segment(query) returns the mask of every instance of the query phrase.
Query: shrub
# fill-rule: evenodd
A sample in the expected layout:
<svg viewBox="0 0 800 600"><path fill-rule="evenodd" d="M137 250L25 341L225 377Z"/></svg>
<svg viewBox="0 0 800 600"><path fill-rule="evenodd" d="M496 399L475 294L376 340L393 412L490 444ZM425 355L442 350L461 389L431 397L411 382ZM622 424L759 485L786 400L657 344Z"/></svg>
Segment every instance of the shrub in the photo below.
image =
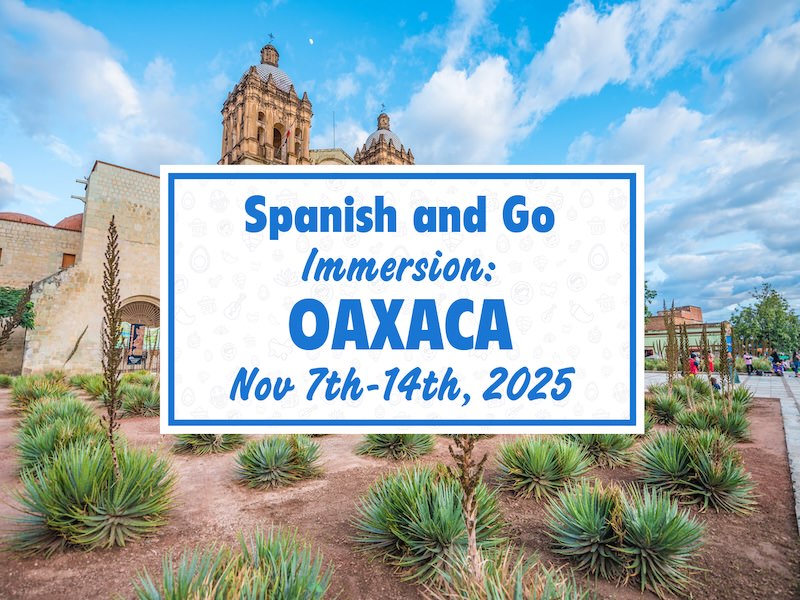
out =
<svg viewBox="0 0 800 600"><path fill-rule="evenodd" d="M639 469L643 474L643 483L673 492L678 492L684 488L691 472L690 456L685 440L677 431L666 431L656 433L640 447L636 462Z"/></svg>
<svg viewBox="0 0 800 600"><path fill-rule="evenodd" d="M645 370L667 371L667 360L659 358L645 358Z"/></svg>
<svg viewBox="0 0 800 600"><path fill-rule="evenodd" d="M744 469L730 439L717 430L687 430L683 431L659 433L641 447L637 465L643 473L644 482L656 488L674 493L684 502L697 504L702 512L710 507L716 511L747 512L754 508L753 492L754 486L749 475Z"/></svg>
<svg viewBox="0 0 800 600"><path fill-rule="evenodd" d="M745 412L751 408L753 401L753 395L751 391L742 386L737 386L733 388L731 401L734 407L739 409L744 412Z"/></svg>
<svg viewBox="0 0 800 600"><path fill-rule="evenodd" d="M583 481L561 492L548 509L548 535L554 542L553 548L556 553L569 557L578 568L607 579L618 578L623 572L624 560L619 548L621 540L619 499L620 491L617 487L605 487L597 480L593 485Z"/></svg>
<svg viewBox="0 0 800 600"><path fill-rule="evenodd" d="M652 397L648 399L647 404L651 412L656 423L668 425L674 423L676 419L684 410L684 403L679 399L677 395L671 394L666 390L657 389L652 392Z"/></svg>
<svg viewBox="0 0 800 600"><path fill-rule="evenodd" d="M62 381L54 381L41 376L30 375L16 377L12 385L12 406L19 410L27 410L32 403L42 398L49 397L64 397L72 395L69 390L68 384Z"/></svg>
<svg viewBox="0 0 800 600"><path fill-rule="evenodd" d="M123 416L158 416L160 408L160 395L158 390L153 388L148 385L132 384L123 384L120 386L122 401L121 405Z"/></svg>
<svg viewBox="0 0 800 600"><path fill-rule="evenodd" d="M592 597L588 591L581 590L572 576L567 574L564 569L545 566L534 557L527 561L522 554L509 545L504 549L487 553L484 557L483 583L477 583L468 566L466 557L460 551L455 564L447 565L446 570L441 572L435 582L426 586L426 597L437 600L587 600Z"/></svg>
<svg viewBox="0 0 800 600"><path fill-rule="evenodd" d="M148 386L152 386L155 382L156 378L155 374L144 370L134 371L123 373L121 377L121 382Z"/></svg>
<svg viewBox="0 0 800 600"><path fill-rule="evenodd" d="M626 567L627 575L639 578L641 592L648 588L661 597L666 592L678 595L684 594L691 580L692 571L699 570L691 562L702 543L704 526L683 510L665 494L656 490L629 488L627 497L622 498L623 552L627 558Z"/></svg>
<svg viewBox="0 0 800 600"><path fill-rule="evenodd" d="M716 429L727 435L736 441L744 441L749 439L749 422L743 408L739 408L723 399L699 403L695 408L679 416L678 423L681 427L691 429Z"/></svg>
<svg viewBox="0 0 800 600"><path fill-rule="evenodd" d="M43 553L47 555L66 546L80 546L89 549L101 547L123 546L129 541L150 533L163 524L165 515L171 505L175 478L166 462L154 453L138 448L121 448L119 454L120 480L115 480L109 444L91 446L72 444L54 455L51 460L21 473L22 487L13 494L23 516L15 518L17 529L8 543L11 548L25 554Z"/></svg>
<svg viewBox="0 0 800 600"><path fill-rule="evenodd" d="M46 461L57 452L72 444L95 445L102 443L105 438L104 431L99 420L87 404L74 397L68 397L63 399L43 399L33 404L30 410L21 421L18 436L17 448L22 471L31 468Z"/></svg>
<svg viewBox="0 0 800 600"><path fill-rule="evenodd" d="M646 488L642 491L630 486L625 494L617 487L604 488L599 482L592 486L585 482L563 491L549 509L548 534L553 540L555 552L570 557L580 568L605 578L638 578L641 590L650 589L660 597L666 593L683 594L690 582L692 571L698 569L691 563L702 542L704 527L683 510L665 493Z"/></svg>
<svg viewBox="0 0 800 600"><path fill-rule="evenodd" d="M357 531L356 540L366 552L379 556L398 568L409 570L406 579L426 581L458 558L458 553L466 551L467 535L462 508L462 489L457 480L444 468L417 465L387 476L375 483L359 501L354 525ZM494 548L504 542L501 536L502 522L496 496L481 481L476 490L477 545L482 549Z"/></svg>
<svg viewBox="0 0 800 600"><path fill-rule="evenodd" d="M312 552L310 547L298 539L295 532L288 533L274 528L265 533L258 528L247 537L240 534L240 551L236 553L224 547L182 553L176 566L172 555L167 555L163 561L161 582L156 583L145 570L134 582L135 596L140 600L181 600L189 598L259 598L267 600L285 600L297 598L316 600L324 597L330 585L333 569L324 564L321 554Z"/></svg>
<svg viewBox="0 0 800 600"><path fill-rule="evenodd" d="M15 377L5 374L0 374L0 388L8 388L12 387Z"/></svg>
<svg viewBox="0 0 800 600"><path fill-rule="evenodd" d="M364 439L356 448L356 453L362 455L368 455L381 458L389 458L395 460L411 459L430 453L435 446L435 439L432 435L424 434L367 434Z"/></svg>
<svg viewBox="0 0 800 600"><path fill-rule="evenodd" d="M199 455L222 453L230 451L239 447L244 444L245 439L244 435L236 434L178 434L174 448L175 452L180 453L189 453Z"/></svg>
<svg viewBox="0 0 800 600"><path fill-rule="evenodd" d="M102 400L105 393L105 383L102 374L85 375L80 387L96 400Z"/></svg>
<svg viewBox="0 0 800 600"><path fill-rule="evenodd" d="M498 451L498 459L501 486L523 497L534 496L538 499L549 496L570 481L586 472L591 465L591 460L578 444L563 438L541 437L521 437L509 443L503 444Z"/></svg>
<svg viewBox="0 0 800 600"><path fill-rule="evenodd" d="M634 435L614 434L574 434L569 437L583 448L598 466L612 468L630 463L631 456L629 451L635 440ZM647 423L645 423L647 431Z"/></svg>
<svg viewBox="0 0 800 600"><path fill-rule="evenodd" d="M237 456L237 475L241 483L253 488L277 487L290 484L303 479L314 477L322 472L318 464L320 453L320 445L305 435L293 435L291 436L275 436L255 441L249 442Z"/></svg>

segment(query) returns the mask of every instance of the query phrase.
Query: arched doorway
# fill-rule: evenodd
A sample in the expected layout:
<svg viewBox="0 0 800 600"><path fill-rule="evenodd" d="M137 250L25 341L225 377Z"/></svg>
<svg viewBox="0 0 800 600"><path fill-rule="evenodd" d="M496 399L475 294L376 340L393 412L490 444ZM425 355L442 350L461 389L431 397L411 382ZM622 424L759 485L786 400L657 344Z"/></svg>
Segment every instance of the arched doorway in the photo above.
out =
<svg viewBox="0 0 800 600"><path fill-rule="evenodd" d="M125 350L123 365L123 370L139 370L160 371L160 309L156 298L139 296L130 298L124 301L121 308L122 331L121 342Z"/></svg>

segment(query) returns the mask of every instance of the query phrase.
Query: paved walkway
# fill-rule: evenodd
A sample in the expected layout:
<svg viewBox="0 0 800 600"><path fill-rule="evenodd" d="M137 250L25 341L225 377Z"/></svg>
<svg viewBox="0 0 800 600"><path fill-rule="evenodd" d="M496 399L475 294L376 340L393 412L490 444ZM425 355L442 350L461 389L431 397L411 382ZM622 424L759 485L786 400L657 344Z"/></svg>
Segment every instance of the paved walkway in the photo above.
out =
<svg viewBox="0 0 800 600"><path fill-rule="evenodd" d="M796 378L790 371L785 377L766 376L754 376L740 375L741 384L749 388L756 397L769 398L779 398L781 406L790 471L794 490L795 506L795 513L800 531L800 378ZM645 371L645 386L666 382L666 373Z"/></svg>

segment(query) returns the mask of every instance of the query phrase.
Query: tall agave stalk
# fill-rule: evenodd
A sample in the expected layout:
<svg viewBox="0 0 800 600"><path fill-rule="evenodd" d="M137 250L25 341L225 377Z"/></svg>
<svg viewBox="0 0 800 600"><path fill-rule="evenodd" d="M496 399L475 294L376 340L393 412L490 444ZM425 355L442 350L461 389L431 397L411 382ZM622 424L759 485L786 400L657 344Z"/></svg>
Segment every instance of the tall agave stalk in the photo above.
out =
<svg viewBox="0 0 800 600"><path fill-rule="evenodd" d="M674 316L674 301L673 301L671 310L666 310L666 303L664 303L665 324L667 341L666 349L668 390L672 395L673 382L678 370L679 356L679 345L675 329Z"/></svg>
<svg viewBox="0 0 800 600"><path fill-rule="evenodd" d="M483 562L477 544L477 523L478 505L476 493L488 455L486 454L477 462L473 456L474 446L478 436L470 434L458 434L453 437L454 450L453 445L449 445L448 449L456 464L455 475L461 484L463 496L462 508L464 516L468 540L467 553L467 565L476 584L481 586L484 580Z"/></svg>
<svg viewBox="0 0 800 600"><path fill-rule="evenodd" d="M720 323L720 339L719 364L721 384L723 390L730 403L732 396L732 392L733 382L729 371L730 365L730 359L727 349L726 332L726 322Z"/></svg>
<svg viewBox="0 0 800 600"><path fill-rule="evenodd" d="M691 359L688 342L688 337L685 324L681 325L677 325L677 331L679 342L679 349L681 370L684 377L688 376L690 372L690 367L689 363Z"/></svg>
<svg viewBox="0 0 800 600"><path fill-rule="evenodd" d="M104 312L102 334L102 364L104 383L107 396L106 406L107 414L102 418L107 426L107 434L116 480L120 480L120 475L115 436L116 430L120 427L116 417L121 404L119 368L123 357L123 349L118 343L121 333L121 312L118 233L113 215L108 228L102 288L102 299Z"/></svg>
<svg viewBox="0 0 800 600"><path fill-rule="evenodd" d="M704 322L702 329L701 336L701 350L702 356L706 357L706 359L703 363L703 368L707 375L710 385L712 376L708 363L707 358L710 352L712 352L711 348L709 344L707 333L707 326Z"/></svg>
<svg viewBox="0 0 800 600"><path fill-rule="evenodd" d="M33 282L31 282L21 296L18 302L14 312L3 324L0 330L0 348L6 344L12 333L20 324L22 320L32 295Z"/></svg>

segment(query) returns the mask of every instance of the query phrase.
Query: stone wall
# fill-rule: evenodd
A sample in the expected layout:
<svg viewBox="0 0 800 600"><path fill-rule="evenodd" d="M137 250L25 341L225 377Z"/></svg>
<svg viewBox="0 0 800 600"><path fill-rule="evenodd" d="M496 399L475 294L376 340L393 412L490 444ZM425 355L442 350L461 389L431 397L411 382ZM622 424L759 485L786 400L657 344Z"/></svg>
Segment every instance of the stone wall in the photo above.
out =
<svg viewBox="0 0 800 600"><path fill-rule="evenodd" d="M68 372L98 372L100 368L100 352L102 317L101 288L108 224L114 214L120 238L120 288L122 301L132 297L151 299L157 305L159 296L159 179L155 176L97 161L92 171L87 189L82 241L78 264L39 282L35 288L33 298L36 308L36 329L28 333L23 366L24 373L63 369ZM81 338L75 353L68 363L64 363Z"/></svg>
<svg viewBox="0 0 800 600"><path fill-rule="evenodd" d="M17 327L12 333L7 343L0 348L0 374L17 375L21 373L26 330Z"/></svg>
<svg viewBox="0 0 800 600"><path fill-rule="evenodd" d="M81 232L54 228L49 226L0 220L0 285L19 288L27 286L31 281L38 281L60 270L64 253L78 255L81 242Z"/></svg>

